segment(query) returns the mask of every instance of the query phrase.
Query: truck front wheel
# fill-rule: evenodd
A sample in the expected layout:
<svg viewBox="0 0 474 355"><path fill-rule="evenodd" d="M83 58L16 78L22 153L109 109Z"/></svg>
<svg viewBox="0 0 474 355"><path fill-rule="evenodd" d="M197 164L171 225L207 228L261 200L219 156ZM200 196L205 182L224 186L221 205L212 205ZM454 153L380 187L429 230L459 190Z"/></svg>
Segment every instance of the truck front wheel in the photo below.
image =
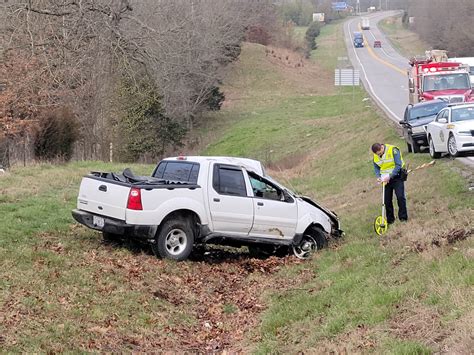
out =
<svg viewBox="0 0 474 355"><path fill-rule="evenodd" d="M189 222L184 219L170 219L163 223L163 224L155 238L155 242L152 246L153 251L157 257L172 259L178 261L182 261L188 258L192 250L194 242L194 234Z"/></svg>
<svg viewBox="0 0 474 355"><path fill-rule="evenodd" d="M300 259L306 259L310 257L314 253L318 250L324 248L328 242L325 234L321 228L317 227L311 227L306 230L301 241L299 245L292 245L293 252L296 257Z"/></svg>

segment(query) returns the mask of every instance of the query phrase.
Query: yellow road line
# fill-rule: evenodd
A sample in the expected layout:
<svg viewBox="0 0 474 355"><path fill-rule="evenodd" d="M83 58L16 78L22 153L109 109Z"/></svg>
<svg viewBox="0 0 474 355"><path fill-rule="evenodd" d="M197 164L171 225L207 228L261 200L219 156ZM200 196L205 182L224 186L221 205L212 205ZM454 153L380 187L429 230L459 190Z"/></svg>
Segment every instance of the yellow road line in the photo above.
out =
<svg viewBox="0 0 474 355"><path fill-rule="evenodd" d="M365 36L366 35L363 35L364 41L364 43L370 55L375 59L387 66L395 70L400 73L404 76L407 75L405 71L399 68L391 63L384 60L377 56L374 51L370 46L370 45ZM358 27L361 32L362 30L359 22Z"/></svg>

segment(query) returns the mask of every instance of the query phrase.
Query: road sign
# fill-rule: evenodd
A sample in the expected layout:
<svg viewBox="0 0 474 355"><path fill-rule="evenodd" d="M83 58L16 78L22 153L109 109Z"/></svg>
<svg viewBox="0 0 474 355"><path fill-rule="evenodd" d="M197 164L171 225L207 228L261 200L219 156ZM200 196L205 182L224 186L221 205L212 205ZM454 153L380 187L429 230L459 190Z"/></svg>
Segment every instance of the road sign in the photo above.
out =
<svg viewBox="0 0 474 355"><path fill-rule="evenodd" d="M333 11L343 11L347 10L348 6L346 2L332 2L332 4L331 6Z"/></svg>
<svg viewBox="0 0 474 355"><path fill-rule="evenodd" d="M335 72L335 86L359 86L360 82L360 78L359 71L358 69L354 69L350 68L352 69L336 69Z"/></svg>

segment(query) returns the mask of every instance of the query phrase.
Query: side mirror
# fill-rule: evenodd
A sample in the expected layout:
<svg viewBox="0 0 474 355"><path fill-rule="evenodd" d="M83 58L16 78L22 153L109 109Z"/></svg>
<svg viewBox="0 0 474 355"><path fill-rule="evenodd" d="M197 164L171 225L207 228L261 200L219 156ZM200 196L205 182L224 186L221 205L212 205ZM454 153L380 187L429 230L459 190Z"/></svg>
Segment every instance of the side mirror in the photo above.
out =
<svg viewBox="0 0 474 355"><path fill-rule="evenodd" d="M438 123L446 124L447 123L447 119L445 118L440 118L439 120L438 118Z"/></svg>
<svg viewBox="0 0 474 355"><path fill-rule="evenodd" d="M289 194L285 191L283 191L283 197L282 199L284 202L291 203L294 201L290 194Z"/></svg>
<svg viewBox="0 0 474 355"><path fill-rule="evenodd" d="M399 120L399 124L403 126L404 125L406 124L406 121L404 120Z"/></svg>
<svg viewBox="0 0 474 355"><path fill-rule="evenodd" d="M416 92L415 91L414 79L413 78L409 78L409 82L408 84L409 88L409 92L412 93Z"/></svg>

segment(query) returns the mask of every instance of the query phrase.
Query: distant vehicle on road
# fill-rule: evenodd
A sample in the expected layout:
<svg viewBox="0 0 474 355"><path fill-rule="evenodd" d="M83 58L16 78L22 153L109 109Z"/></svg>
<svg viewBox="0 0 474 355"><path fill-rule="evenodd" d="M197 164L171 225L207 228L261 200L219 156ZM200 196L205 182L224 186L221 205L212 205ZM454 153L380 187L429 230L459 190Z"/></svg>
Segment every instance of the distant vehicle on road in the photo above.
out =
<svg viewBox="0 0 474 355"><path fill-rule="evenodd" d="M376 48L381 48L382 46L381 41L379 40L374 40L374 42L373 47Z"/></svg>
<svg viewBox="0 0 474 355"><path fill-rule="evenodd" d="M474 57L457 57L455 58L448 58L448 61L451 62L456 62L461 63L468 66L469 68L469 73L471 85L472 88L474 88Z"/></svg>
<svg viewBox="0 0 474 355"><path fill-rule="evenodd" d="M435 119L440 110L448 106L447 102L443 100L433 100L420 103L414 105L410 104L406 107L404 119L399 121L400 125L402 126L403 136L407 144L408 152L419 153L421 150L421 146L428 146L428 142L426 132L425 130L427 125Z"/></svg>
<svg viewBox="0 0 474 355"><path fill-rule="evenodd" d="M428 138L430 154L432 158L439 158L442 153L449 153L452 157L456 157L465 152L474 152L474 104L466 104L450 105L439 112L435 120L427 125L426 131Z"/></svg>
<svg viewBox="0 0 474 355"><path fill-rule="evenodd" d="M370 28L370 21L368 17L362 17L361 20L361 29L364 30L369 30Z"/></svg>
<svg viewBox="0 0 474 355"><path fill-rule="evenodd" d="M359 48L364 47L364 41L363 36L361 32L354 32L354 37L353 44L354 42L354 47Z"/></svg>

